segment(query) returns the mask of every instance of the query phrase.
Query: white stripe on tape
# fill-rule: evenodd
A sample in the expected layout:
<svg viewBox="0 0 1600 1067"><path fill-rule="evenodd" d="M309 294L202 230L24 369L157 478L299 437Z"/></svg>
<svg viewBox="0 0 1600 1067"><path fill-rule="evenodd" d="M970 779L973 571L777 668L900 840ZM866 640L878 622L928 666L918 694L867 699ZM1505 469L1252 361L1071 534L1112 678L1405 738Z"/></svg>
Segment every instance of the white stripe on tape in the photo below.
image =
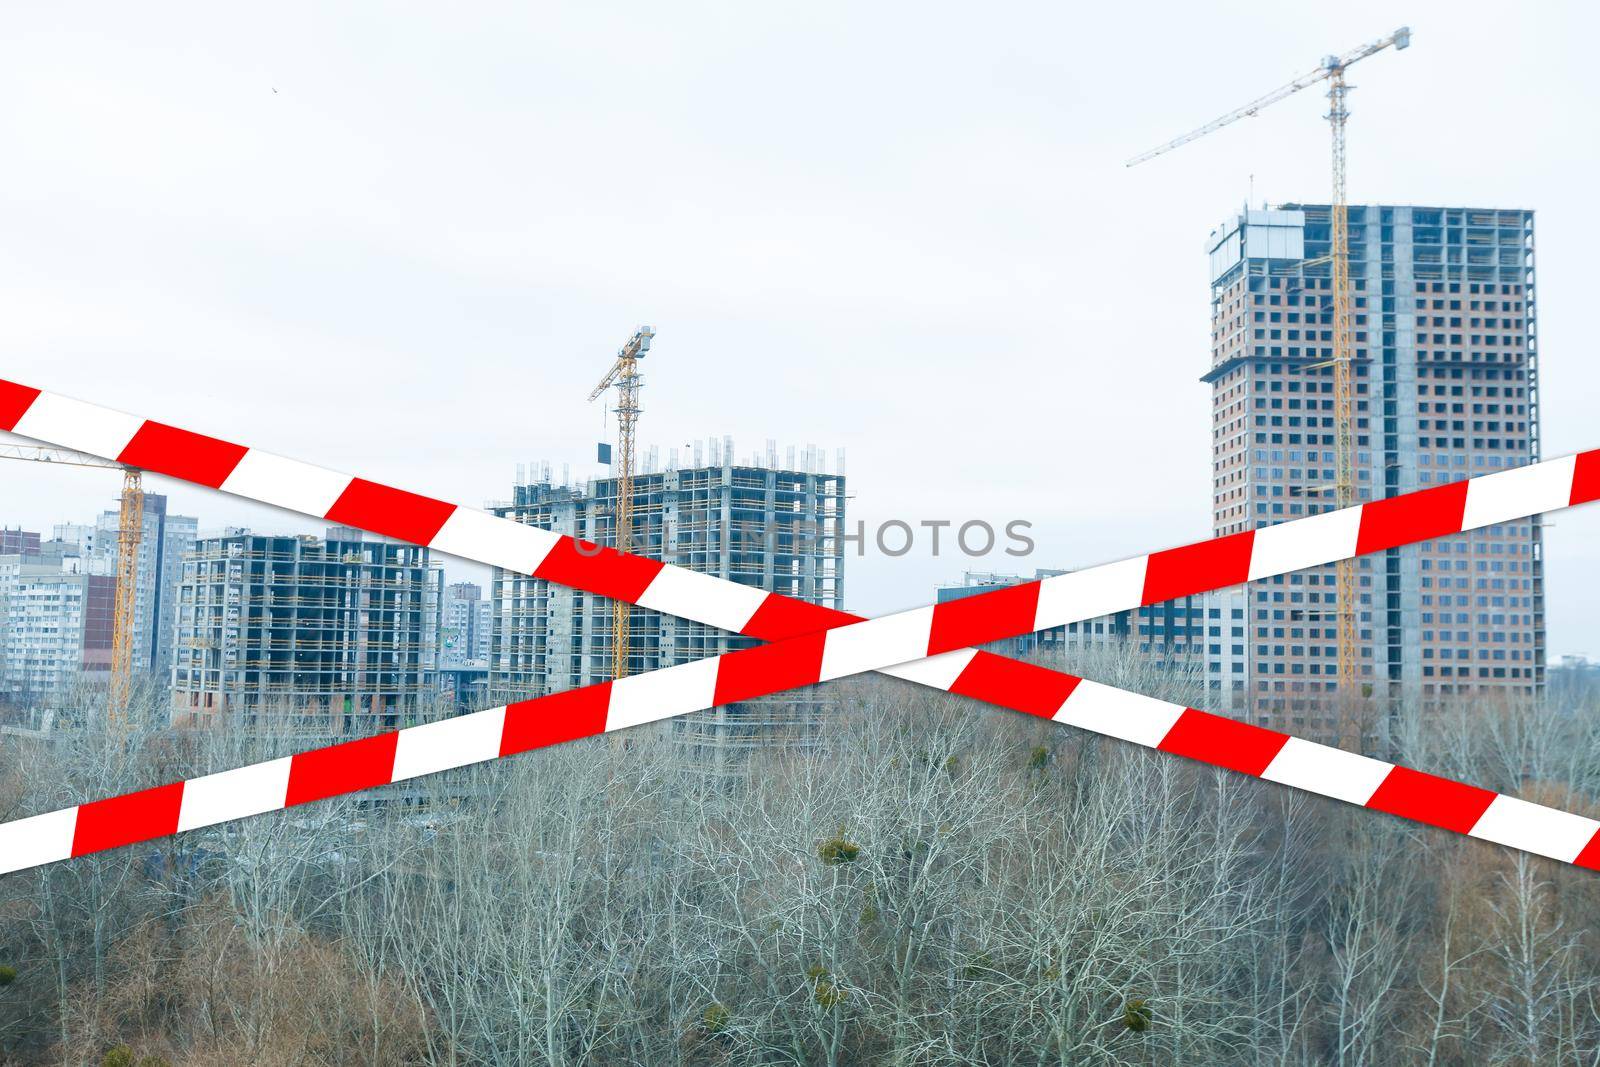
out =
<svg viewBox="0 0 1600 1067"><path fill-rule="evenodd" d="M403 729L398 733L392 780L399 781L435 772L499 758L504 725L505 707L498 707Z"/></svg>
<svg viewBox="0 0 1600 1067"><path fill-rule="evenodd" d="M1183 706L1117 689L1085 679L1079 682L1053 717L1054 721L1072 725L1153 748L1159 744L1185 710Z"/></svg>
<svg viewBox="0 0 1600 1067"><path fill-rule="evenodd" d="M325 516L353 479L347 475L252 448L244 456L220 487L223 491L308 515Z"/></svg>
<svg viewBox="0 0 1600 1067"><path fill-rule="evenodd" d="M880 669L881 673L945 691L949 691L957 679L977 654L975 649L968 648L955 650L909 663L904 663Z"/></svg>
<svg viewBox="0 0 1600 1067"><path fill-rule="evenodd" d="M1534 514L1566 507L1570 502L1576 467L1576 456L1568 456L1549 461L1482 476L1468 481L1462 529L1468 530L1527 517Z"/></svg>
<svg viewBox="0 0 1600 1067"><path fill-rule="evenodd" d="M1364 805L1393 768L1391 764L1332 747L1317 744L1291 737L1281 749L1262 775L1264 779L1303 789L1358 805Z"/></svg>
<svg viewBox="0 0 1600 1067"><path fill-rule="evenodd" d="M1353 555L1357 544L1362 508L1349 507L1257 529L1252 542L1252 552L1248 576L1249 580L1289 573Z"/></svg>
<svg viewBox="0 0 1600 1067"><path fill-rule="evenodd" d="M284 757L189 780L184 786L177 830L181 832L283 808L286 800L291 758Z"/></svg>
<svg viewBox="0 0 1600 1067"><path fill-rule="evenodd" d="M612 684L605 728L608 732L713 706L717 673L722 657L709 657L704 659L617 680Z"/></svg>
<svg viewBox="0 0 1600 1067"><path fill-rule="evenodd" d="M674 565L666 565L658 572L638 600L639 606L669 614L692 618L699 622L736 633L742 631L769 594L761 589L736 583Z"/></svg>
<svg viewBox="0 0 1600 1067"><path fill-rule="evenodd" d="M72 850L77 811L76 807L50 812L0 825L0 874L69 858Z"/></svg>
<svg viewBox="0 0 1600 1067"><path fill-rule="evenodd" d="M1035 631L1069 623L1094 618L1140 606L1149 556L1141 556L1047 578L1041 582L1034 626Z"/></svg>
<svg viewBox="0 0 1600 1067"><path fill-rule="evenodd" d="M1569 863L1575 860L1600 827L1595 820L1499 794L1469 832L1470 836L1532 852Z"/></svg>
<svg viewBox="0 0 1600 1067"><path fill-rule="evenodd" d="M820 677L823 681L872 670L885 663L904 663L926 657L934 611L933 607L924 607L828 631L825 636Z"/></svg>
<svg viewBox="0 0 1600 1067"><path fill-rule="evenodd" d="M145 421L139 417L48 392L42 392L19 421L13 433L109 459L115 460Z"/></svg>
<svg viewBox="0 0 1600 1067"><path fill-rule="evenodd" d="M540 527L520 523L476 510L458 507L449 517L429 545L431 549L498 566L518 574L531 575L561 539L559 535Z"/></svg>

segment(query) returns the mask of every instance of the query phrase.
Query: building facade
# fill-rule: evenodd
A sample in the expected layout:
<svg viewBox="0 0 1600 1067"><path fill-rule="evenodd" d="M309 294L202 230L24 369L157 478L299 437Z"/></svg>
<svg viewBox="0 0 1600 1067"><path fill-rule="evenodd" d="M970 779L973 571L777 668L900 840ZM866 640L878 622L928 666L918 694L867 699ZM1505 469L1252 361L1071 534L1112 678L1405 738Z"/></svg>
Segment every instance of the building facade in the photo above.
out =
<svg viewBox="0 0 1600 1067"><path fill-rule="evenodd" d="M1357 499L1379 499L1533 462L1540 458L1533 214L1523 210L1370 205L1349 208ZM1213 532L1221 536L1331 509L1335 475L1329 206L1290 203L1274 209L1242 211L1212 233L1209 243L1213 323L1211 368L1201 379L1213 387ZM1540 526L1537 520L1520 521L1374 554L1357 561L1359 668L1363 696L1416 694L1427 704L1464 694L1530 698L1544 685L1545 634ZM1246 679L1250 704L1262 718L1282 717L1289 727L1325 728L1337 688L1337 602L1332 566L1253 583L1248 587Z"/></svg>
<svg viewBox="0 0 1600 1067"><path fill-rule="evenodd" d="M176 620L176 591L183 572L184 557L194 548L198 523L194 517L169 514L165 495L145 492L143 526L135 572L133 652L133 671L163 682L170 676ZM114 509L102 512L93 524L56 524L53 539L78 545L85 559L96 561L96 569L115 576L120 548L120 513Z"/></svg>
<svg viewBox="0 0 1600 1067"><path fill-rule="evenodd" d="M32 551L0 553L0 701L17 708L61 709L78 686L104 683L111 665L115 577L95 571L94 561L85 559L76 545L55 541L41 542L35 534L30 541L15 541L19 546L36 545Z"/></svg>
<svg viewBox="0 0 1600 1067"><path fill-rule="evenodd" d="M9 555L41 552L40 533L19 529L2 528L0 532L0 555Z"/></svg>
<svg viewBox="0 0 1600 1067"><path fill-rule="evenodd" d="M985 646L998 654L1060 665L1072 672L1075 662L1094 662L1098 655L1085 658L1085 653L1126 655L1165 671L1204 675L1209 711L1229 711L1238 708L1245 688L1244 593L1238 588L1182 598L1042 630ZM966 572L959 584L937 588L936 601L941 603L1032 580L1068 573L1062 570L1038 569L1031 579L1016 575Z"/></svg>
<svg viewBox="0 0 1600 1067"><path fill-rule="evenodd" d="M845 505L845 478L841 475L731 463L635 475L633 551L705 574L840 609L844 594L842 529ZM530 576L495 569L492 590L493 618L489 662L489 699L497 704L604 681L612 675L612 601ZM738 749L776 743L803 744L815 733L815 705L802 694L774 697L673 720L674 738L715 760ZM515 486L513 501L495 508L496 514L600 544L615 544L616 479L597 479L577 488L540 482ZM752 642L705 625L633 606L630 616L629 674L636 674L745 647Z"/></svg>
<svg viewBox="0 0 1600 1067"><path fill-rule="evenodd" d="M456 582L445 586L442 603L439 648L439 664L442 669L458 669L480 664L486 667L490 652L492 629L492 603L482 596L482 588L473 582Z"/></svg>
<svg viewBox="0 0 1600 1067"><path fill-rule="evenodd" d="M350 528L334 527L324 537L259 535L242 529L199 540L184 564L176 598L176 643L172 673L174 722L200 722L225 715L252 725L263 715L283 713L324 722L333 734L394 727L415 720L433 697L442 577L426 548L386 541Z"/></svg>

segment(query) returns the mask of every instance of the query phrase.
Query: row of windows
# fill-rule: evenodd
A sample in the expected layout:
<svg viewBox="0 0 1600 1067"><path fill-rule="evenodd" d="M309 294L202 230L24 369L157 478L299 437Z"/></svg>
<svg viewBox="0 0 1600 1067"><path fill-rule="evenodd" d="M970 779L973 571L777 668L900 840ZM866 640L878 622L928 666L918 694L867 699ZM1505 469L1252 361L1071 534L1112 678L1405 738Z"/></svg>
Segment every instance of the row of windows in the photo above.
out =
<svg viewBox="0 0 1600 1067"><path fill-rule="evenodd" d="M1461 292L1461 282L1457 281L1418 281L1415 288L1419 292L1427 292L1457 294ZM1496 294L1496 283L1482 283L1472 282L1468 290L1469 294ZM1509 284L1501 283L1498 287L1498 295L1520 295L1523 287L1519 284Z"/></svg>

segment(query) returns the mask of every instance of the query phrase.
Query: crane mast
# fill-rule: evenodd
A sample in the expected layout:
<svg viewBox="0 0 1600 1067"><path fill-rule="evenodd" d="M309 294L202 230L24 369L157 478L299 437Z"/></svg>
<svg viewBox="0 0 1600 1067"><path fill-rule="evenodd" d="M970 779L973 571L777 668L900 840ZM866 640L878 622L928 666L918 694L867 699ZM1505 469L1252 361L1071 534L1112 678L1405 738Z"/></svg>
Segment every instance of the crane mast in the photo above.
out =
<svg viewBox="0 0 1600 1067"><path fill-rule="evenodd" d="M1349 263L1346 133L1348 116L1346 71L1350 65L1390 47L1401 50L1410 46L1410 28L1401 27L1388 36L1362 45L1342 55L1325 57L1318 68L1231 112L1127 161L1129 167L1163 154L1243 118L1254 116L1264 107L1324 80L1329 81L1329 120L1331 133L1330 268L1333 296L1332 313L1335 445L1336 457L1334 491L1338 507L1350 507L1358 502L1355 473L1352 302ZM1336 563L1337 684L1342 703L1359 695L1359 661L1356 619L1358 596L1355 560L1345 559Z"/></svg>
<svg viewBox="0 0 1600 1067"><path fill-rule="evenodd" d="M124 483L120 501L118 537L118 561L113 620L113 658L108 706L108 721L113 728L123 725L131 695L132 679L133 639L137 623L136 602L138 554L143 531L144 498L141 471L124 467Z"/></svg>
<svg viewBox="0 0 1600 1067"><path fill-rule="evenodd" d="M64 449L5 444L0 446L0 459L7 459L122 470L125 478L119 506L117 570L113 616L113 651L107 715L108 725L114 728L124 725L132 688L133 636L137 628L136 593L138 554L143 532L143 496L141 471L101 458Z"/></svg>
<svg viewBox="0 0 1600 1067"><path fill-rule="evenodd" d="M1352 306L1349 270L1348 213L1346 178L1346 85L1344 67L1338 67L1330 77L1328 117L1332 142L1332 192L1330 208L1331 266L1333 293L1333 363L1336 453L1335 500L1341 509L1356 504L1353 427L1354 413ZM1337 682L1341 701L1347 705L1358 694L1359 672L1356 618L1358 599L1355 559L1346 557L1336 563ZM1341 716L1341 723L1347 723L1349 716Z"/></svg>
<svg viewBox="0 0 1600 1067"><path fill-rule="evenodd" d="M632 548L633 506L633 465L635 449L635 431L639 412L639 392L643 379L638 370L638 359L648 352L654 333L648 325L640 328L618 352L616 361L588 398L592 402L614 385L617 389L618 445L615 470L616 502L614 511L616 524L615 547L618 552L630 552ZM631 604L621 599L613 601L612 656L612 678L617 679L627 676L629 663Z"/></svg>

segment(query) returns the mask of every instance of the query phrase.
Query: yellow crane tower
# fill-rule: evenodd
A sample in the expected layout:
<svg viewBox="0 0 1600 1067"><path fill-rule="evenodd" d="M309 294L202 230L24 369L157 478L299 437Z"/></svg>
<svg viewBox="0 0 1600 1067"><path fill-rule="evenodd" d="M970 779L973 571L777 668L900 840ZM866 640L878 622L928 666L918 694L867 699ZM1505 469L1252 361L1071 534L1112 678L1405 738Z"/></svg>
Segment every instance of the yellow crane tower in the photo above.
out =
<svg viewBox="0 0 1600 1067"><path fill-rule="evenodd" d="M1131 158L1126 165L1132 167L1192 141L1243 118L1256 115L1262 108L1319 82L1328 81L1329 114L1332 139L1332 175L1330 256L1333 293L1333 360L1336 461L1335 497L1339 507L1353 506L1357 501L1353 441L1352 324L1349 268L1346 176L1347 70L1354 63L1391 47L1401 51L1410 45L1410 29L1403 26L1387 36L1362 45L1342 55L1325 57L1316 69L1247 104L1158 147ZM1359 692L1359 669L1356 630L1357 586L1354 560L1342 559L1336 566L1338 690L1346 700Z"/></svg>
<svg viewBox="0 0 1600 1067"><path fill-rule="evenodd" d="M615 362L589 396L589 402L594 401L613 385L617 387L618 447L614 468L616 487L615 519L616 523L615 548L620 552L632 551L633 461L635 446L635 427L640 410L638 400L643 378L638 372L638 360L648 352L654 333L649 326L639 328L618 352ZM613 606L613 679L627 676L630 639L630 604L618 599Z"/></svg>
<svg viewBox="0 0 1600 1067"><path fill-rule="evenodd" d="M108 699L108 726L122 726L131 694L132 680L133 637L136 626L136 588L138 553L143 531L143 499L141 471L110 460L62 449L5 444L0 446L0 459L9 459L122 470L124 475L119 514L117 569L113 621L113 654Z"/></svg>

